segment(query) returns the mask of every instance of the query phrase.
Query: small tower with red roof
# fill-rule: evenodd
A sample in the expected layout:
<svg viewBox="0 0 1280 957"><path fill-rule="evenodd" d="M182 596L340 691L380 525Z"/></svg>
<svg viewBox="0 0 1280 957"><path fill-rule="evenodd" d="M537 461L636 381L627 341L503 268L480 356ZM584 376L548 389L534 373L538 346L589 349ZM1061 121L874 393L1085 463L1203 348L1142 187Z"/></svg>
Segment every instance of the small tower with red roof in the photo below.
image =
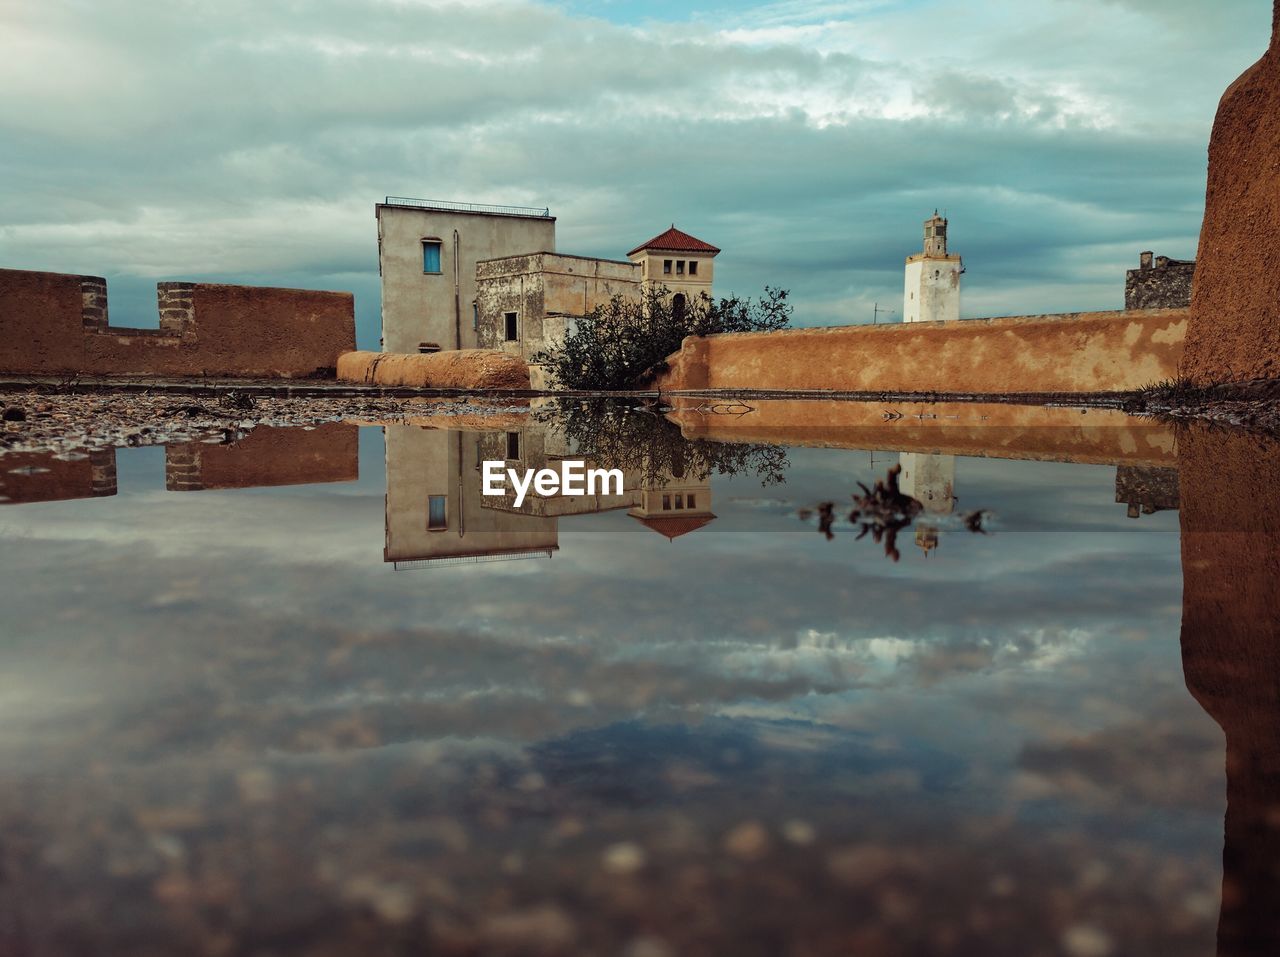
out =
<svg viewBox="0 0 1280 957"><path fill-rule="evenodd" d="M678 229L673 224L670 228L630 251L627 258L641 267L641 281L644 288L665 287L673 294L682 294L687 297L695 297L702 294L712 295L714 260L721 250Z"/></svg>

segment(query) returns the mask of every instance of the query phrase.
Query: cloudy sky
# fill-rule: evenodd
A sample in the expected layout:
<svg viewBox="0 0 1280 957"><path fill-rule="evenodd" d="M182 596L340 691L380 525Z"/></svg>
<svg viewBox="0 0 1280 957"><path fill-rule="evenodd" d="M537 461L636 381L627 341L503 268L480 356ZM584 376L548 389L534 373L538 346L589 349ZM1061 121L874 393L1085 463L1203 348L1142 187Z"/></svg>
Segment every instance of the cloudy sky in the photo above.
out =
<svg viewBox="0 0 1280 957"><path fill-rule="evenodd" d="M1266 0L990 0L778 0L771 2L524 0L223 0L215 4L178 0L0 0L0 265L106 275L112 283L112 318L120 324L154 325L154 281L187 278L354 290L362 345L377 345L378 299L374 203L387 194L552 207L561 251L615 257L673 222L723 248L717 291L754 292L767 282L792 289L800 325L869 321L873 302L900 309L902 257L918 247L921 221L938 206L951 216L953 245L966 258L965 316L1119 306L1124 271L1145 247L1180 258L1193 256L1203 203L1205 147L1217 97L1266 46L1271 10Z"/></svg>

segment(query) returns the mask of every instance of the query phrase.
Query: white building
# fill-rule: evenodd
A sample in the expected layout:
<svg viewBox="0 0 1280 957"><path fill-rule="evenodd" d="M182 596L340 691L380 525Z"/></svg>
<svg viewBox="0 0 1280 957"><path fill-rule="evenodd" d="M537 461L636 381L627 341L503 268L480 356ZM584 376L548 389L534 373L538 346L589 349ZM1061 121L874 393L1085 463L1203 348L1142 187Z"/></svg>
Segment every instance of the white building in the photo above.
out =
<svg viewBox="0 0 1280 957"><path fill-rule="evenodd" d="M470 348L477 346L476 266L479 261L512 255L555 251L555 219L548 210L390 197L376 206L381 284L383 352L411 353Z"/></svg>
<svg viewBox="0 0 1280 957"><path fill-rule="evenodd" d="M961 256L947 253L947 221L936 213L924 223L924 251L906 258L903 315L903 322L952 321L960 319L960 277L964 270Z"/></svg>

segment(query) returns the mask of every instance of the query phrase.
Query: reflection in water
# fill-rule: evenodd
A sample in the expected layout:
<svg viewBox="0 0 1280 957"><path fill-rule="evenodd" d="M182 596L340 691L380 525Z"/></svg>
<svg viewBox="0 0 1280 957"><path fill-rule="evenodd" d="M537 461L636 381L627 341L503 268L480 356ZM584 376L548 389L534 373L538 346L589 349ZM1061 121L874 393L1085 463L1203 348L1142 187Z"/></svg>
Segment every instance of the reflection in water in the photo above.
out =
<svg viewBox="0 0 1280 957"><path fill-rule="evenodd" d="M1227 791L1221 916L1218 931L1219 957L1280 954L1280 457L1276 446L1246 434L1226 430L1188 429L1180 438L1179 453L1182 493L1182 553L1184 592L1181 644L1187 688L1225 732Z"/></svg>
<svg viewBox="0 0 1280 957"><path fill-rule="evenodd" d="M390 425L358 470L354 428L260 431L237 444L167 449L143 490L131 450L79 459L0 457L6 499L0 573L10 589L0 647L0 954L600 954L1205 955L1277 953L1280 913L1280 456L1275 447L1234 433L1188 432L1173 462L1162 430L993 430L985 455L1081 459L1092 466L972 458L982 433L909 423L877 432L841 405L847 429L802 432L791 453L755 439L740 446L712 412L682 431L652 409L582 408L574 415L509 416L487 431ZM988 504L1021 533L952 536L929 562L888 563L794 529L795 502L867 481L858 516L881 521L885 548L912 524L929 549ZM480 461L553 469L568 457L626 470L625 494L528 499L480 496ZM1170 535L1140 533L1182 522L1181 662L1190 693L1227 735L1225 847L1215 728L1181 687L1177 650L1178 578ZM878 491L860 455L907 437L900 485L883 478ZM382 557L397 567L486 561L439 575L391 576L377 560L377 522L385 520ZM558 555L555 561L489 565L489 558ZM748 439L756 410L734 418Z"/></svg>

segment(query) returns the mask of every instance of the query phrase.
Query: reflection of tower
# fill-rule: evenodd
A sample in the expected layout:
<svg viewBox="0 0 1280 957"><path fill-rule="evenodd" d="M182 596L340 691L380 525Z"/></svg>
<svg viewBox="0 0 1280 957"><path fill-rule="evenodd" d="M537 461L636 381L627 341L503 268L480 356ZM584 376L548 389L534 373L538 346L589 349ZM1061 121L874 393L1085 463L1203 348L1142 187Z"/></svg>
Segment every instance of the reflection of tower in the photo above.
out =
<svg viewBox="0 0 1280 957"><path fill-rule="evenodd" d="M1117 467L1116 482L1116 503L1126 503L1128 518L1136 519L1142 514L1151 514L1164 510L1176 510L1179 505L1179 478L1177 469L1123 465Z"/></svg>
<svg viewBox="0 0 1280 957"><path fill-rule="evenodd" d="M1186 686L1224 731L1226 742L1227 808L1225 823L1222 901L1218 932L1218 957L1280 954L1280 591L1275 586L1280 577L1280 445L1262 446L1254 436L1195 428L1180 434L1178 455L1181 481L1181 534L1184 583L1181 643Z"/></svg>
<svg viewBox="0 0 1280 957"><path fill-rule="evenodd" d="M900 454L901 474L898 482L901 492L920 501L926 513L938 515L952 514L954 508L955 456L949 455L904 452Z"/></svg>
<svg viewBox="0 0 1280 957"><path fill-rule="evenodd" d="M558 549L557 519L484 507L480 442L483 433L443 431L409 426L388 426L385 430L387 486L384 561L393 562L397 568L418 567L420 563L494 560L549 555Z"/></svg>
<svg viewBox="0 0 1280 957"><path fill-rule="evenodd" d="M709 475L695 476L686 474L681 452L677 448L670 466L653 479L643 481L640 490L640 503L627 513L646 526L671 540L705 526L717 518L711 511L711 487Z"/></svg>
<svg viewBox="0 0 1280 957"><path fill-rule="evenodd" d="M947 253L947 237L948 221L936 213L924 223L924 250L907 258L905 272L903 322L958 320L960 315L960 277L964 270L961 257Z"/></svg>
<svg viewBox="0 0 1280 957"><path fill-rule="evenodd" d="M936 526L922 523L916 527L915 536L915 542L922 550L927 558L932 551L937 549L939 542L938 530Z"/></svg>

